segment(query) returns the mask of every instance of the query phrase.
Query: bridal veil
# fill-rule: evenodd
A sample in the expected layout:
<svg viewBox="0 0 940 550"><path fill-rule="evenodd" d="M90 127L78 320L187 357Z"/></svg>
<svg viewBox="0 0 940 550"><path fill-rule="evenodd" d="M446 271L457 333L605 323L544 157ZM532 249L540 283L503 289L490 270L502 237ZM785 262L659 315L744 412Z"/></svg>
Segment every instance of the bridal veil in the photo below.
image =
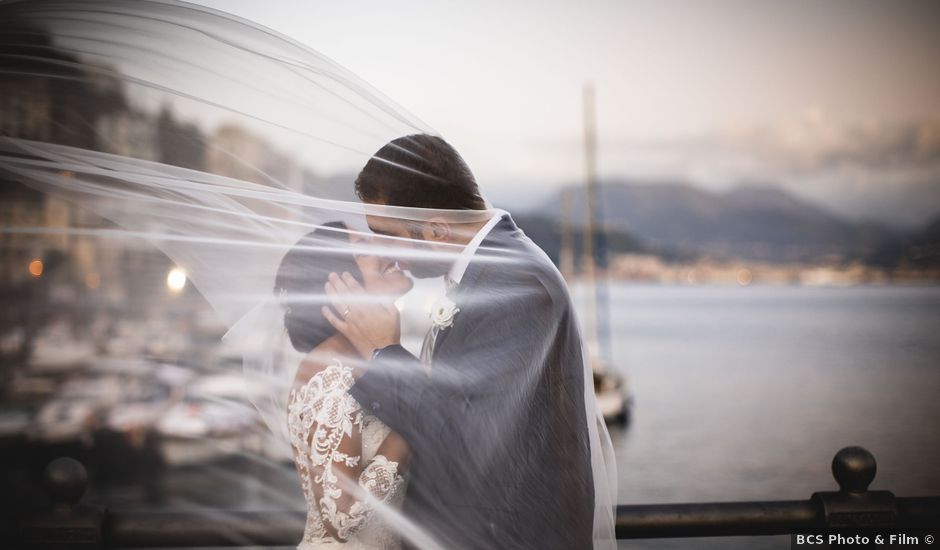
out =
<svg viewBox="0 0 940 550"><path fill-rule="evenodd" d="M223 344L239 350L245 381L254 388L254 404L265 423L287 450L287 396L305 352L292 342L284 323L287 313L331 304L330 297L317 285L285 292L278 285L278 272L288 252L301 250L311 265L367 255L396 258L403 262L454 261L463 250L430 250L422 240L374 235L367 224L371 216L413 225L436 219L452 224L475 224L504 214L498 210L439 210L364 203L353 191L356 174L382 146L405 135L436 135L434 130L339 65L307 47L251 22L187 3L152 0L22 0L0 4L0 175L4 186L21 185L89 213L50 227L10 222L1 231L9 235L56 234L79 236L103 248L157 248L178 266L228 330ZM515 375L498 382L501 416L487 416L484 425L441 425L442 430L472 432L473 444L454 472L481 486L495 469L508 482L499 488L510 503L526 502L525 494L544 494L532 486L564 472L546 471L538 476L516 470L540 464L540 454L566 456L567 446L586 450L593 503L594 548L613 548L616 473L607 431L596 407L589 363L579 342L569 344L565 357L550 357L559 327L577 327L565 287L557 287L539 252L482 246L472 260L497 274L533 271L534 290L508 277L503 287L466 285L457 299L441 302L447 290L442 280L423 280L404 296L361 294L356 299L394 302L402 314L402 345L417 357L426 332L437 322L457 326L474 310L484 320L488 311L500 311L537 331L538 337L502 342L491 325L478 321L465 346L471 368L434 365L420 398L465 395L468 405L492 410L490 389L501 371L483 368L489 363L510 361ZM581 380L558 382L579 393L573 401L580 409L565 428L543 423L540 433L526 433L522 420L539 406L554 407L537 388L553 375L543 370L547 364L576 365ZM465 535L427 528L405 508L379 511L415 548L443 547ZM530 291L546 302L540 319L526 318ZM428 439L415 447L431 448L442 434L414 429L407 437ZM570 496L558 493L540 504L548 512ZM522 453L505 452L529 438L538 439ZM315 233L326 226L332 233L327 239ZM433 409L416 408L417 414L435 414ZM394 362L369 368L394 369Z"/></svg>

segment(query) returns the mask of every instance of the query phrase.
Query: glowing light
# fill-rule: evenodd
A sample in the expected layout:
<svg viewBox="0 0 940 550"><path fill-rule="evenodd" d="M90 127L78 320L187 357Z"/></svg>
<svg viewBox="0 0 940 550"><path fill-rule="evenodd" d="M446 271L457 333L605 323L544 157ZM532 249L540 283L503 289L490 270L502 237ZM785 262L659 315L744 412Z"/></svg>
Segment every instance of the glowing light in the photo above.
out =
<svg viewBox="0 0 940 550"><path fill-rule="evenodd" d="M169 271L166 282L168 288L174 292L180 292L185 287L187 280L187 276L185 271L179 267L175 267Z"/></svg>
<svg viewBox="0 0 940 550"><path fill-rule="evenodd" d="M743 286L747 286L752 282L753 278L752 272L748 268L743 268L738 271L737 276L737 281L739 285Z"/></svg>
<svg viewBox="0 0 940 550"><path fill-rule="evenodd" d="M28 269L30 274L34 277L39 277L42 275L44 266L42 260L36 259L29 263Z"/></svg>

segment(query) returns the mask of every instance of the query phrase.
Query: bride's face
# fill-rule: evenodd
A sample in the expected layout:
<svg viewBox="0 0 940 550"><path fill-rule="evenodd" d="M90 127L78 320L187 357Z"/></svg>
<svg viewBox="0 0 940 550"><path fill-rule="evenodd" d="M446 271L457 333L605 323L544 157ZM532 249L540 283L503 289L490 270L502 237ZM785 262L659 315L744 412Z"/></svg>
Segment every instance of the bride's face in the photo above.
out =
<svg viewBox="0 0 940 550"><path fill-rule="evenodd" d="M397 298L410 290L414 284L411 278L406 276L395 260L378 256L362 255L357 257L356 261L362 274L365 290L369 293L389 296Z"/></svg>
<svg viewBox="0 0 940 550"><path fill-rule="evenodd" d="M388 296L397 298L410 290L414 284L411 278L406 276L396 260L387 257L372 255L356 255L356 262L362 275L364 288L368 293Z"/></svg>

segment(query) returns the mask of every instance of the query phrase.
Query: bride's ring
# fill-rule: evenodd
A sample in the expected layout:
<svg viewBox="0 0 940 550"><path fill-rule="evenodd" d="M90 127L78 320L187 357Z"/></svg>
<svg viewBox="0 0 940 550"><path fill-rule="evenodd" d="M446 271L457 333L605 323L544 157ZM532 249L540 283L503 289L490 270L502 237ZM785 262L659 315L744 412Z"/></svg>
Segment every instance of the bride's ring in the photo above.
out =
<svg viewBox="0 0 940 550"><path fill-rule="evenodd" d="M344 320L347 319L348 316L350 312L350 310L348 307L343 311L342 316Z"/></svg>

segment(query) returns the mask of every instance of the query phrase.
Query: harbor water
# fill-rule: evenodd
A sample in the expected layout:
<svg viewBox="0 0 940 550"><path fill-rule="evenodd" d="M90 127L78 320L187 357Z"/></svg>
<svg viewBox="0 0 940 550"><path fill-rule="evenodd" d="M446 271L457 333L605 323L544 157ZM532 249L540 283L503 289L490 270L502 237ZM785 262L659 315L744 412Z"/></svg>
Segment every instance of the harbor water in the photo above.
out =
<svg viewBox="0 0 940 550"><path fill-rule="evenodd" d="M625 375L635 402L629 429L611 428L618 463L620 503L627 504L707 501L807 499L813 491L837 489L829 468L833 455L845 445L863 445L875 455L879 469L872 488L890 490L899 496L940 495L940 436L940 336L940 287L867 286L840 288L806 287L743 287L647 286L616 284L610 287L612 348L616 367ZM656 541L621 541L622 548L789 548L789 537ZM580 304L584 289L575 289L575 298Z"/></svg>

